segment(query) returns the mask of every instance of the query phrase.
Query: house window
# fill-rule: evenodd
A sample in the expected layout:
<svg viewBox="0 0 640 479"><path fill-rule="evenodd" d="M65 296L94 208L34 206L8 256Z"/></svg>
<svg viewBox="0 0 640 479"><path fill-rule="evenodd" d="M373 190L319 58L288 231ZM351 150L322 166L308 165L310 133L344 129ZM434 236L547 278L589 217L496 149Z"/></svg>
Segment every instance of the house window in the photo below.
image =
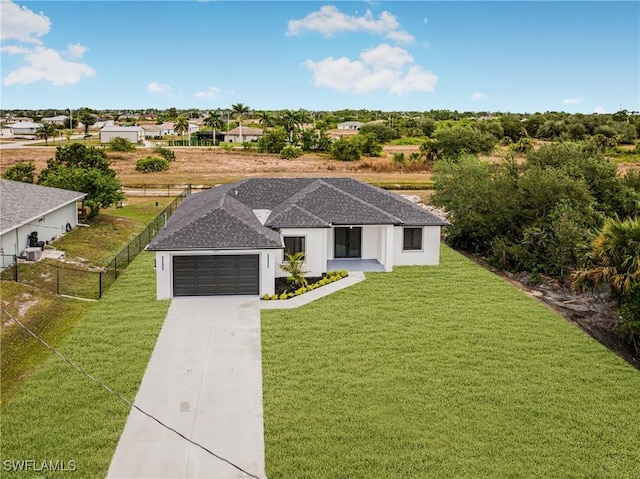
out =
<svg viewBox="0 0 640 479"><path fill-rule="evenodd" d="M284 238L285 250L284 249L285 255L292 254L300 252L304 254L305 252L305 236L289 236Z"/></svg>
<svg viewBox="0 0 640 479"><path fill-rule="evenodd" d="M410 228L404 228L403 250L422 250L422 228L418 227L414 227Z"/></svg>

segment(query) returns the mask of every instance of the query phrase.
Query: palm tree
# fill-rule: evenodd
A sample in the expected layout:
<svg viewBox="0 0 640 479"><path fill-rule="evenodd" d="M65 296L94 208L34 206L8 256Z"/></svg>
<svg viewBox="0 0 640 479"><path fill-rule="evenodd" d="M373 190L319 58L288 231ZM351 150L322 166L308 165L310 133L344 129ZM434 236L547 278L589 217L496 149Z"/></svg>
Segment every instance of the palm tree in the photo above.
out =
<svg viewBox="0 0 640 479"><path fill-rule="evenodd" d="M275 119L273 115L269 112L265 111L262 111L258 113L259 124L260 123L263 127L264 129L275 126Z"/></svg>
<svg viewBox="0 0 640 479"><path fill-rule="evenodd" d="M216 133L216 129L220 129L224 127L224 122L222 118L222 111L218 108L215 110L210 112L209 116L205 118L204 123L206 126L210 126L212 129L212 137L215 147Z"/></svg>
<svg viewBox="0 0 640 479"><path fill-rule="evenodd" d="M233 115L238 119L239 125L240 140L242 141L243 136L242 135L242 121L245 115L250 111L249 107L242 103L238 103L231 106Z"/></svg>
<svg viewBox="0 0 640 479"><path fill-rule="evenodd" d="M293 133L299 125L299 117L298 113L290 110L286 110L280 118L280 122L287 132L289 136L289 141L293 143Z"/></svg>
<svg viewBox="0 0 640 479"><path fill-rule="evenodd" d="M84 134L85 138L88 134L89 127L97 122L97 118L89 111L85 110L80 113L78 117L78 121L82 123L84 128Z"/></svg>
<svg viewBox="0 0 640 479"><path fill-rule="evenodd" d="M36 131L36 135L41 138L44 138L46 145L48 145L48 137L52 137L57 135L57 130L53 124L49 123L43 123Z"/></svg>
<svg viewBox="0 0 640 479"><path fill-rule="evenodd" d="M573 278L573 285L579 289L585 289L597 287L605 283L609 284L614 291L621 296L629 293L632 287L640 282L640 217L623 219L608 219L599 234L592 242L591 249L585 256L586 267L574 273Z"/></svg>
<svg viewBox="0 0 640 479"><path fill-rule="evenodd" d="M182 115L181 115L177 117L177 118L174 125L174 130L178 135L183 136L186 131L188 131L189 125L187 119Z"/></svg>

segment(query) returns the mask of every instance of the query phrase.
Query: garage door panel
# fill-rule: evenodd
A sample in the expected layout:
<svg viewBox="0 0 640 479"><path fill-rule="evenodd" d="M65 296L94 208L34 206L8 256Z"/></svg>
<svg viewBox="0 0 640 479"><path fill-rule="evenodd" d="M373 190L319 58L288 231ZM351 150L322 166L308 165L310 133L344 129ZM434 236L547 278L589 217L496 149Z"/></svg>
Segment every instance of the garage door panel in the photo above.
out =
<svg viewBox="0 0 640 479"><path fill-rule="evenodd" d="M173 257L174 275L174 296L259 294L259 255L204 255L202 256L177 256Z"/></svg>

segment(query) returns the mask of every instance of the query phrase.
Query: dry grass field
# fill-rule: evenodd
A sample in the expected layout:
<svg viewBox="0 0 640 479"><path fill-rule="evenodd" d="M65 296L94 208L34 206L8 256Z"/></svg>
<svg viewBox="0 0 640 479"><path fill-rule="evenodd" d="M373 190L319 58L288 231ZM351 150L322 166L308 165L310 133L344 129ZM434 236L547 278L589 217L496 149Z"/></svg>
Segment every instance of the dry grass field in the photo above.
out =
<svg viewBox="0 0 640 479"><path fill-rule="evenodd" d="M295 160L283 160L278 155L257 153L253 151L204 148L175 147L176 161L172 163L168 171L147 174L135 171L135 161L154 153L152 148L138 148L133 152L123 153L109 152L108 155L118 176L125 185L156 184L197 184L210 185L235 181L250 177L275 177L298 176L318 177L323 176L347 176L368 182L402 183L423 182L430 180L430 172L417 165L399 165L392 162L393 153L402 152L407 156L412 152L420 151L418 146L402 146L386 145L381 158L364 158L355 162L342 162L331 160L327 154L306 154ZM33 161L38 172L46 166L46 161L54 155L55 147L34 147L0 150L0 175L8 167L20 161ZM501 161L507 153L506 148L499 147L487 160L492 161ZM619 167L623 172L632 167L638 168L637 164L620 163Z"/></svg>

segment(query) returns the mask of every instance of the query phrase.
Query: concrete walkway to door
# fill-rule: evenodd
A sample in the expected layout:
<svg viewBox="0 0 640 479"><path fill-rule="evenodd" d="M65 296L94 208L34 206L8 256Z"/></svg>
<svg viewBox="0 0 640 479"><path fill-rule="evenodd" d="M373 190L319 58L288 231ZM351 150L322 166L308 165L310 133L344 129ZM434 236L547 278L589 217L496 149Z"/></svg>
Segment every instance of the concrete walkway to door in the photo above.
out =
<svg viewBox="0 0 640 479"><path fill-rule="evenodd" d="M184 435L256 476L265 478L259 298L236 296L232 297L174 298L172 302L135 400L136 405ZM182 478L233 479L250 477L211 455L132 408L109 469L108 478Z"/></svg>

